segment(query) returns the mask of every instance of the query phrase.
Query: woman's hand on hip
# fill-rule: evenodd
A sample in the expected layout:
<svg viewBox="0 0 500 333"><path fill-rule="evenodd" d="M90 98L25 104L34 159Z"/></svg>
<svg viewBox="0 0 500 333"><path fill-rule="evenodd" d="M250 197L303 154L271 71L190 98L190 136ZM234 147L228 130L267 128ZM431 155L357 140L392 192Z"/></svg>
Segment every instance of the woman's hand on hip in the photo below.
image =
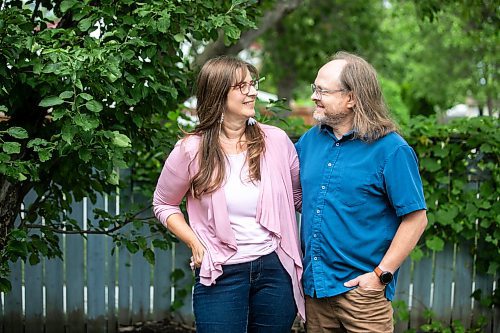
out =
<svg viewBox="0 0 500 333"><path fill-rule="evenodd" d="M204 246L203 246L199 240L197 240L191 245L190 246L192 253L191 261L194 268L199 268L201 265L204 256L205 250Z"/></svg>

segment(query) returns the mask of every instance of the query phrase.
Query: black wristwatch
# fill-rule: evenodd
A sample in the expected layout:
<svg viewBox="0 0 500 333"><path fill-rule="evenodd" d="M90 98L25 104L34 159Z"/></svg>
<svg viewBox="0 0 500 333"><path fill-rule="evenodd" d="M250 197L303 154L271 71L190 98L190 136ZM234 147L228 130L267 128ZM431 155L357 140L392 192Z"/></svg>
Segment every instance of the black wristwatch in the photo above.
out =
<svg viewBox="0 0 500 333"><path fill-rule="evenodd" d="M391 272L387 271L382 271L377 265L374 270L375 274L379 277L381 283L385 285L389 284L393 279L393 275Z"/></svg>

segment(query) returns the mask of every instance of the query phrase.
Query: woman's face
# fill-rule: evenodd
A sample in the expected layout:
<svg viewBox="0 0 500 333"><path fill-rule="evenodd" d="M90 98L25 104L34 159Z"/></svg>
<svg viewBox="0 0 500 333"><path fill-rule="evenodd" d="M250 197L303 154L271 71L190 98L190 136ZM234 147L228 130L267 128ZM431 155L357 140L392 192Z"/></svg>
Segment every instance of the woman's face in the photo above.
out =
<svg viewBox="0 0 500 333"><path fill-rule="evenodd" d="M249 71L245 69L246 73L245 78L240 86L235 86L231 87L227 96L227 109L224 117L224 121L234 121L245 122L249 118L255 116L255 102L257 95L257 91L253 85L250 85L252 78ZM244 92L248 91L247 94L241 93Z"/></svg>

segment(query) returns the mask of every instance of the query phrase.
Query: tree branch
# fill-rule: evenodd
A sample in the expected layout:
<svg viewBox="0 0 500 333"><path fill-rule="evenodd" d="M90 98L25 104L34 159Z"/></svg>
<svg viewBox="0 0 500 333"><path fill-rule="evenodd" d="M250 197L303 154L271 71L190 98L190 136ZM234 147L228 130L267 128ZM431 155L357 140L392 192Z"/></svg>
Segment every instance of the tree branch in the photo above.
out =
<svg viewBox="0 0 500 333"><path fill-rule="evenodd" d="M131 217L125 219L123 224L117 225L110 229L104 230L94 230L90 229L82 230L63 230L68 226L72 228L75 226L71 224L59 224L60 228L39 224L27 224L25 228L42 229L47 229L55 233L64 234L82 234L80 235L89 234L100 234L109 235L118 230L122 228L128 224L134 221L146 221L146 224L148 220L154 219L154 216L143 217L138 219L137 216L143 213L151 208L151 204L143 209L137 212Z"/></svg>
<svg viewBox="0 0 500 333"><path fill-rule="evenodd" d="M36 14L39 8L41 1L42 0L37 0L33 12L31 19L31 20L33 24L36 17Z"/></svg>
<svg viewBox="0 0 500 333"><path fill-rule="evenodd" d="M274 26L287 15L299 6L303 0L290 0L286 1L282 1L277 3L273 10L267 12L262 18L257 29L247 31L242 33L240 38L236 44L228 47L224 45L224 35L221 29L217 40L207 45L202 53L197 56L194 61L194 67L200 67L208 60L214 57L226 54L227 55L235 55L244 49L249 47L254 40Z"/></svg>
<svg viewBox="0 0 500 333"><path fill-rule="evenodd" d="M55 233L62 234L82 234L80 235L89 234L98 234L109 235L122 228L131 222L139 220L148 222L146 221L153 219L155 216L150 216L144 218L126 219L123 224L117 225L111 229L103 230L94 230L90 229L82 230L66 230L58 228L51 227L46 225L36 224L30 224L26 226L27 228L40 229L47 229ZM74 227L73 225L67 224L60 224L61 228L65 228L68 226Z"/></svg>

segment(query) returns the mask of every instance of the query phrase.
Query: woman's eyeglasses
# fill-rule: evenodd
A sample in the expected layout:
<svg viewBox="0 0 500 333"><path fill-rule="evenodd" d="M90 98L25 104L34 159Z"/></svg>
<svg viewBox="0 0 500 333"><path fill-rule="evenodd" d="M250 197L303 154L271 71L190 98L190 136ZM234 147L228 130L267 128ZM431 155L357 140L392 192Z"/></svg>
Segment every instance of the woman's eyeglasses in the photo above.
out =
<svg viewBox="0 0 500 333"><path fill-rule="evenodd" d="M254 90L258 90L259 86L259 80L252 80L249 82L245 82L245 81L235 85L231 86L233 88L239 87L241 93L245 95L248 95L250 92L252 86L256 89Z"/></svg>

